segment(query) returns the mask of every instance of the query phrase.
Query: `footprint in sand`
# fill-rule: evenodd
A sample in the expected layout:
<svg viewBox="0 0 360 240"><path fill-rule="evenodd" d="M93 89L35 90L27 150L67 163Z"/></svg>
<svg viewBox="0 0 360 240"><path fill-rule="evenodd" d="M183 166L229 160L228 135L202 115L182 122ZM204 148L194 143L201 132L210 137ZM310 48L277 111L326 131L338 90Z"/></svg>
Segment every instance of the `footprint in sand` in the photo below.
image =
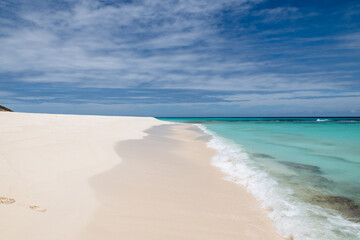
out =
<svg viewBox="0 0 360 240"><path fill-rule="evenodd" d="M29 206L29 208L35 211L40 212L46 212L47 210L48 209L44 209L38 206Z"/></svg>
<svg viewBox="0 0 360 240"><path fill-rule="evenodd" d="M3 197L0 197L0 204L11 204L15 203L15 199Z"/></svg>
<svg viewBox="0 0 360 240"><path fill-rule="evenodd" d="M16 202L15 199L4 197L0 197L0 204L12 204ZM39 206L34 205L30 205L29 208L35 211L40 212L45 212L48 210L43 208L42 208Z"/></svg>

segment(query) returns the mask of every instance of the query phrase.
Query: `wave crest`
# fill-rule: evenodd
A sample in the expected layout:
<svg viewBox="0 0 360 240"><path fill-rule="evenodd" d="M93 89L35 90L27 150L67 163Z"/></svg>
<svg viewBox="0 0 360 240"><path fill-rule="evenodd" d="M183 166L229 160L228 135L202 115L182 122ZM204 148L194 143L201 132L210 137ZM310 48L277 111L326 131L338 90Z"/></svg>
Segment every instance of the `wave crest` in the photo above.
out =
<svg viewBox="0 0 360 240"><path fill-rule="evenodd" d="M278 182L272 178L264 171L258 168L255 163L241 146L227 139L221 137L209 130L204 125L198 124L194 124L213 138L207 143L208 147L215 149L217 153L212 160L212 164L221 169L227 176L225 179L245 186L249 192L253 194L257 199L262 201L262 207L271 211L269 215L278 231L282 236L296 240L317 240L321 239L332 240L344 240L342 239L353 240L360 239L360 224L349 221L344 218L334 211L324 209L318 206L303 202L297 199L291 189L280 186Z"/></svg>

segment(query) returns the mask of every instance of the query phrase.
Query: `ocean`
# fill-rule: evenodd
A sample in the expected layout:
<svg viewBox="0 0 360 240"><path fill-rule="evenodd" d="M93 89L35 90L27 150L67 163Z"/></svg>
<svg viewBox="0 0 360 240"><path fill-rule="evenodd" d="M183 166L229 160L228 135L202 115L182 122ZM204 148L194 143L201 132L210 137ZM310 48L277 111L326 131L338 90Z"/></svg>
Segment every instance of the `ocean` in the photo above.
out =
<svg viewBox="0 0 360 240"><path fill-rule="evenodd" d="M360 240L360 118L158 118L161 120L192 123L200 127L204 132L212 137L208 142L208 146L218 151L212 162L214 166L219 167L226 175L227 180L244 185L257 199L261 200L264 208L270 210L269 215L278 231L282 236L296 240Z"/></svg>

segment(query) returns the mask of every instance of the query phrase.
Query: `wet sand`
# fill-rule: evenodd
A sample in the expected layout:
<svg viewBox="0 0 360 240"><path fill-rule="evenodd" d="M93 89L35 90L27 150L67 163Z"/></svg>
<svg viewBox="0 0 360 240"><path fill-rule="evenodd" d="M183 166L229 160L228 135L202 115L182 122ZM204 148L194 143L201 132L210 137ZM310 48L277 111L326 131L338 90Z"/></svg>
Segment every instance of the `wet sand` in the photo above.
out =
<svg viewBox="0 0 360 240"><path fill-rule="evenodd" d="M274 240L283 238L278 235L265 211L260 207L260 203L241 186L224 180L221 171L210 164L211 159L215 152L206 147L206 136L196 127L189 125L179 124L154 127L147 131L149 135L141 140L131 140L119 142L116 146L116 150L123 162L114 168L92 178L90 183L96 194L97 199L101 204L83 234L83 239L183 239L221 239Z"/></svg>
<svg viewBox="0 0 360 240"><path fill-rule="evenodd" d="M241 186L224 180L221 171L210 164L215 152L206 147L206 135L195 126L184 124L172 124L151 118L90 116L17 113L1 112L0 120L0 239L13 240L33 239L38 240L103 240L122 239L131 240L142 239L151 240L220 239L275 240L280 239L265 211L260 208L260 203Z"/></svg>

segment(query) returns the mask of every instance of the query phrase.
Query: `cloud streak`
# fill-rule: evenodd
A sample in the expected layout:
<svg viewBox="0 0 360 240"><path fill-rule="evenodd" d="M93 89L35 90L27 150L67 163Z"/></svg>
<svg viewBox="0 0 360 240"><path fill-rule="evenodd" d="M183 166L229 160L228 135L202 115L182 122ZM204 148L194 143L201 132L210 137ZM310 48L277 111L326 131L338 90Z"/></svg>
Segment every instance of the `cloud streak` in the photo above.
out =
<svg viewBox="0 0 360 240"><path fill-rule="evenodd" d="M38 103L42 102L93 101L89 96L71 96L65 91L62 96L51 97L54 92L44 90L49 96L37 96L33 91L23 90L20 86L36 86L41 89L51 88L78 89L96 89L103 94L109 93L106 89L125 89L135 95L128 95L126 102L135 103L162 103L179 102L176 97L186 99L182 102L235 102L242 98L246 101L255 102L254 94L244 95L242 91L257 91L260 99L283 101L276 92L282 92L294 101L310 95L348 98L343 92L360 89L359 79L360 75L358 36L360 31L346 33L327 27L328 32L315 31L317 26L307 29L308 23L316 20L321 27L326 15L314 7L290 6L279 6L264 0L217 1L213 0L143 1L100 1L92 0L55 2L51 1L29 1L1 1L0 25L1 29L0 40L0 90L12 89L16 96L13 100L19 102L27 100ZM147 96L142 100L132 89L148 89ZM155 89L167 91L167 97L159 96ZM340 16L349 17L349 12L337 12ZM118 99L106 100L115 103ZM327 95L330 91L340 92ZM73 90L80 94L83 90ZM197 99L191 94L199 94ZM28 93L32 93L28 96L20 96ZM357 14L351 13L351 18Z"/></svg>

